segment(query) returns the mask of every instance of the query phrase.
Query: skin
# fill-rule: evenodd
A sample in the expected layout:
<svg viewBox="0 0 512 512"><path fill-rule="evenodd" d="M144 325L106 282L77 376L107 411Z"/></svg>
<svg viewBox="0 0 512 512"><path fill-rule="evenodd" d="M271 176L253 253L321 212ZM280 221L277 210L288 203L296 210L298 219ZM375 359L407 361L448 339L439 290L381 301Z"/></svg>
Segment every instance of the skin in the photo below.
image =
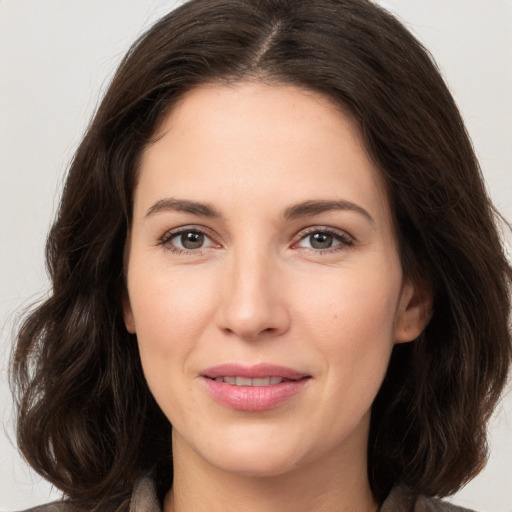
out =
<svg viewBox="0 0 512 512"><path fill-rule="evenodd" d="M381 177L365 152L356 123L321 95L289 86L243 82L232 85L209 84L192 90L171 111L144 152L134 199L134 213L127 254L128 299L123 309L127 329L137 334L146 381L160 406L173 425L174 483L165 500L165 511L368 511L377 509L367 478L366 453L371 405L385 374L393 344L415 340L429 319L430 296L403 278L391 216ZM217 403L205 390L201 371L222 363L258 364L262 362L287 366L312 376L299 394L270 410L255 412L233 410ZM286 216L295 205L311 201L348 201L352 207L300 212ZM197 248L184 250L179 228L204 232ZM218 216L205 215L203 210L182 211L183 203L172 203L169 199L210 205ZM311 237L316 232L323 245Z"/></svg>

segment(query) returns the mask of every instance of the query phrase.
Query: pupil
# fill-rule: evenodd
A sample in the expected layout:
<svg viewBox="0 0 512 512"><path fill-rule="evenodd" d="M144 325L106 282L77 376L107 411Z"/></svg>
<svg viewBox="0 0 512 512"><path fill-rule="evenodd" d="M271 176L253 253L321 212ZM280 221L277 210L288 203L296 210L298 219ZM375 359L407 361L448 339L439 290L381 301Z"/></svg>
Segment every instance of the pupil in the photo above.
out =
<svg viewBox="0 0 512 512"><path fill-rule="evenodd" d="M331 235L319 233L316 233L310 236L310 241L312 248L319 249L324 249L332 247L333 236Z"/></svg>
<svg viewBox="0 0 512 512"><path fill-rule="evenodd" d="M186 249L195 249L200 248L203 244L204 240L204 236L202 233L192 232L189 232L182 234L181 239L182 246Z"/></svg>

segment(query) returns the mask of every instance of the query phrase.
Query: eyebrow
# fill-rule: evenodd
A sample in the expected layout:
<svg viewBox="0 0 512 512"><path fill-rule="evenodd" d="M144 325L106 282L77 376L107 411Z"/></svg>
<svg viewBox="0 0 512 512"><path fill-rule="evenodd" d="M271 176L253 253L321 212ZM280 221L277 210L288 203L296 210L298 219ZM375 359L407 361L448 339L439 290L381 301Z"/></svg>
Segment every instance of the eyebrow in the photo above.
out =
<svg viewBox="0 0 512 512"><path fill-rule="evenodd" d="M146 217L147 217L163 211L175 211L188 213L208 217L213 217L217 218L221 216L220 212L211 205L187 200L182 200L171 198L166 198L158 201L147 210Z"/></svg>
<svg viewBox="0 0 512 512"><path fill-rule="evenodd" d="M373 217L362 207L352 202L343 200L309 200L287 207L284 211L282 215L285 220L292 220L304 217L317 215L326 212L336 210L356 212L364 217L373 225L375 224ZM171 198L166 198L158 201L147 210L146 217L148 217L163 211L175 211L188 213L213 218L221 218L222 214L210 204Z"/></svg>
<svg viewBox="0 0 512 512"><path fill-rule="evenodd" d="M329 211L338 210L355 212L365 217L374 226L375 221L368 211L356 204L349 201L341 200L309 200L286 208L283 214L285 219L290 220L296 219L301 217L317 215Z"/></svg>

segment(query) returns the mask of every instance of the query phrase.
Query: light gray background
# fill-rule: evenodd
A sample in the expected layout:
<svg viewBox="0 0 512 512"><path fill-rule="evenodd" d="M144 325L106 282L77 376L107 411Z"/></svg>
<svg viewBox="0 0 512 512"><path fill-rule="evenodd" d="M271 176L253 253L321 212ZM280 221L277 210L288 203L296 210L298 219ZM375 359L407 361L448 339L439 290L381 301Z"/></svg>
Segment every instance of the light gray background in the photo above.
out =
<svg viewBox="0 0 512 512"><path fill-rule="evenodd" d="M55 499L57 495L19 460L13 444L11 400L6 382L7 358L11 347L13 323L21 308L42 295L48 287L43 260L44 240L56 207L66 167L95 107L118 62L131 43L145 28L179 2L166 0L0 0L0 382L0 481L0 511L15 510ZM435 56L460 106L481 162L489 189L496 204L510 222L512 211L512 0L381 0L381 4L399 15ZM484 472L454 497L455 502L484 512L512 512L512 393L508 393L490 425L491 458Z"/></svg>

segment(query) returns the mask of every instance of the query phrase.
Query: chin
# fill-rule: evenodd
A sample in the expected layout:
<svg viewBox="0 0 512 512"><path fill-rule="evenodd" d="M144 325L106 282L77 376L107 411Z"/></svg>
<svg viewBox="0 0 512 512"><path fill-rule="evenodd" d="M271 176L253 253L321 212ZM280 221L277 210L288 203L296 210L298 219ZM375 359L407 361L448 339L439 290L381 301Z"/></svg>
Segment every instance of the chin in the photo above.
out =
<svg viewBox="0 0 512 512"><path fill-rule="evenodd" d="M276 477L284 474L289 473L298 467L301 464L293 458L280 453L266 456L260 452L258 454L246 453L242 454L236 453L225 454L218 459L211 461L213 465L217 467L217 469L242 476L255 478Z"/></svg>
<svg viewBox="0 0 512 512"><path fill-rule="evenodd" d="M268 477L281 475L289 472L300 466L305 454L297 453L297 447L301 447L301 443L289 438L287 443L279 436L264 435L260 431L260 434L253 433L237 436L222 437L216 440L211 437L208 445L196 446L196 453L211 465L222 471L249 477Z"/></svg>

